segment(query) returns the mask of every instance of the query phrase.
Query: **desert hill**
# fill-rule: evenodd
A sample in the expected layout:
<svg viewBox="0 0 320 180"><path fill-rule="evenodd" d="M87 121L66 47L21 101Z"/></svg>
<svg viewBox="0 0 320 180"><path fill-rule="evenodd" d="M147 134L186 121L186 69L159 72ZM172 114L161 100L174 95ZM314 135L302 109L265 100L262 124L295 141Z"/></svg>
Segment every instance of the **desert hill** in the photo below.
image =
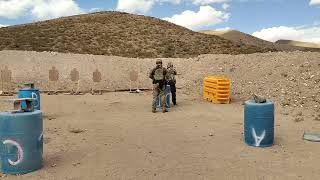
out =
<svg viewBox="0 0 320 180"><path fill-rule="evenodd" d="M294 46L300 47L313 48L320 48L320 44L308 42L297 41L289 40L279 40L275 42L278 44L282 44Z"/></svg>
<svg viewBox="0 0 320 180"><path fill-rule="evenodd" d="M190 57L202 54L243 54L259 52L274 51L274 49L257 47L246 45L240 45L224 39L217 36L213 36L191 31L185 28L156 18L117 12L99 12L97 13L65 17L36 23L0 28L0 50L49 51L68 53L93 54L96 55L110 55L128 57Z"/></svg>
<svg viewBox="0 0 320 180"><path fill-rule="evenodd" d="M231 41L235 43L248 45L260 47L271 48L277 49L279 51L293 51L297 50L304 51L314 51L319 52L320 45L319 44L318 48L314 43L310 43L293 41L284 40L278 41L275 43L264 40L261 39L245 33L235 30L204 30L199 32L201 33L218 36Z"/></svg>
<svg viewBox="0 0 320 180"><path fill-rule="evenodd" d="M274 48L274 44L271 42L263 40L248 34L235 30L205 30L203 31L199 31L202 33L219 36L225 39L235 42L249 45L261 47L269 47Z"/></svg>

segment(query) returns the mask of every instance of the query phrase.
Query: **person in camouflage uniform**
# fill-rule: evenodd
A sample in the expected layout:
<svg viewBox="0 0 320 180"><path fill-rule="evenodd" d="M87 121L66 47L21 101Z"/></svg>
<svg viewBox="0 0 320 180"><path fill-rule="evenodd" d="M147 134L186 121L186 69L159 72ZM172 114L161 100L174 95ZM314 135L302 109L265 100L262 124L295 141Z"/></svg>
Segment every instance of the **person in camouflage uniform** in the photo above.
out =
<svg viewBox="0 0 320 180"><path fill-rule="evenodd" d="M167 71L165 67L164 69L162 65L162 60L157 60L156 63L156 67L152 69L149 75L150 79L152 79L153 83L153 97L152 108L152 112L155 113L156 111L156 101L158 96L160 95L160 99L163 113L167 112L166 108L165 97L166 78Z"/></svg>
<svg viewBox="0 0 320 180"><path fill-rule="evenodd" d="M171 92L172 96L172 103L175 105L177 105L176 100L176 80L175 75L177 75L177 73L174 67L172 62L169 62L167 65L167 77L166 75L167 84L170 85Z"/></svg>

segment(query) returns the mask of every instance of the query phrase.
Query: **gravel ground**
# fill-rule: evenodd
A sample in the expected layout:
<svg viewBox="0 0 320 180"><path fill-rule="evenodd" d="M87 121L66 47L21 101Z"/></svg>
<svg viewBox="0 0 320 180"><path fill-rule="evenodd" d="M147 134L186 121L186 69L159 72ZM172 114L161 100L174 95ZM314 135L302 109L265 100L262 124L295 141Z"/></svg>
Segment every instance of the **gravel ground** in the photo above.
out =
<svg viewBox="0 0 320 180"><path fill-rule="evenodd" d="M304 121L296 121L297 113L289 108L276 105L275 138L275 145L269 148L256 148L247 146L243 141L243 107L241 101L235 100L229 105L215 105L198 99L189 95L184 95L178 90L178 105L165 114L159 112L155 114L151 113L151 92L146 92L135 94L125 92L119 93L107 93L101 96L84 95L80 96L55 95L51 96L42 95L42 106L44 114L44 168L35 172L19 176L9 176L1 175L0 179L17 180L100 180L108 179L113 180L183 180L187 179L198 180L212 179L231 180L255 180L259 179L272 180L281 180L320 179L319 154L320 148L319 144L302 140L303 132L320 132L319 121L308 118L311 114L305 111L298 117L305 117Z"/></svg>

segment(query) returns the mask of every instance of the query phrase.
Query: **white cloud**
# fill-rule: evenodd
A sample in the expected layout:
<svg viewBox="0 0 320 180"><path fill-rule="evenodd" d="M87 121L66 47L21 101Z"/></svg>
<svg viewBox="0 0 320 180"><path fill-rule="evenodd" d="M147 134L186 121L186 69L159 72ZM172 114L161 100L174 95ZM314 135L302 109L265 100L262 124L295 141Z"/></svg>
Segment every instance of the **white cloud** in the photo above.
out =
<svg viewBox="0 0 320 180"><path fill-rule="evenodd" d="M275 27L263 29L259 31L253 33L252 35L262 39L274 42L281 39L292 40L310 42L320 43L320 26L315 26L291 27L281 26L279 27Z"/></svg>
<svg viewBox="0 0 320 180"><path fill-rule="evenodd" d="M183 12L180 14L173 15L172 17L167 17L163 19L165 20L186 27L190 29L194 29L194 30L210 26L224 22L228 20L230 15L227 13L222 11L218 11L212 7L210 6L200 6L200 10L197 12L192 11L188 10Z"/></svg>
<svg viewBox="0 0 320 180"><path fill-rule="evenodd" d="M230 5L225 3L223 3L222 6L223 9L226 10L230 8Z"/></svg>
<svg viewBox="0 0 320 180"><path fill-rule="evenodd" d="M31 8L34 2L31 0L0 0L0 17L11 18L9 19L17 18L24 15L24 13L26 13L29 8Z"/></svg>
<svg viewBox="0 0 320 180"><path fill-rule="evenodd" d="M0 28L5 27L9 26L8 25L0 24Z"/></svg>
<svg viewBox="0 0 320 180"><path fill-rule="evenodd" d="M224 3L230 1L228 0L191 0L193 4L198 5L206 5L216 3Z"/></svg>
<svg viewBox="0 0 320 180"><path fill-rule="evenodd" d="M18 18L24 16L30 15L34 18L38 20L48 19L55 18L63 16L67 16L72 15L79 14L83 12L79 7L77 3L73 0L0 0L0 17L11 18L11 19Z"/></svg>
<svg viewBox="0 0 320 180"><path fill-rule="evenodd" d="M158 2L163 3L167 3L165 2L170 3L171 3L176 5L181 3L183 1L181 0L155 0Z"/></svg>
<svg viewBox="0 0 320 180"><path fill-rule="evenodd" d="M131 13L145 13L152 9L153 6L155 2L154 0L118 0L117 8L116 9L120 11L123 11Z"/></svg>
<svg viewBox="0 0 320 180"><path fill-rule="evenodd" d="M35 19L42 20L51 19L60 17L65 16L75 15L83 13L83 12L80 8L77 3L72 0L45 0L47 1L42 1L38 3L32 8L31 13L35 18Z"/></svg>
<svg viewBox="0 0 320 180"><path fill-rule="evenodd" d="M118 0L117 6L116 8L117 10L126 12L131 13L146 13L152 9L155 4L160 3L158 4L169 3L174 4L176 5L181 3L183 1L181 0Z"/></svg>
<svg viewBox="0 0 320 180"><path fill-rule="evenodd" d="M311 0L310 3L310 5L318 5L319 4L320 6L320 0Z"/></svg>
<svg viewBox="0 0 320 180"><path fill-rule="evenodd" d="M216 3L224 3L223 8L226 9L230 6L229 5L225 3L231 0L118 0L116 10L131 13L141 13L143 14L148 12L157 4L170 3L176 5L177 5L183 2L190 2L193 4L198 6L211 4Z"/></svg>

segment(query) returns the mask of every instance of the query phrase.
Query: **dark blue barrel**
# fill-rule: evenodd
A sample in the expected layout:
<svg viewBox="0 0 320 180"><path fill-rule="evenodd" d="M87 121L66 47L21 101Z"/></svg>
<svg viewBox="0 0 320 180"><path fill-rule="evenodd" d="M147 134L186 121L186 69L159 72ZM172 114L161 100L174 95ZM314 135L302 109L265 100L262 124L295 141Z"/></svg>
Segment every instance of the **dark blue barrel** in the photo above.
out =
<svg viewBox="0 0 320 180"><path fill-rule="evenodd" d="M167 85L165 89L165 96L166 108L170 108L171 98L171 90L170 85ZM158 108L159 108L163 107L161 106L160 95L159 95L156 102Z"/></svg>
<svg viewBox="0 0 320 180"><path fill-rule="evenodd" d="M250 100L245 102L244 116L244 135L245 141L248 145L252 146L261 147L268 147L273 145L274 139L274 103L270 101L268 101L265 103L257 103L253 100Z"/></svg>
<svg viewBox="0 0 320 180"><path fill-rule="evenodd" d="M33 98L35 99L34 104L34 109L36 110L40 110L40 92L38 88L24 88L20 89L18 94L18 98ZM27 105L24 103L22 104L23 108Z"/></svg>
<svg viewBox="0 0 320 180"><path fill-rule="evenodd" d="M2 173L7 174L23 174L31 172L36 170L42 168L43 164L42 153L43 155L43 124L42 115L41 111L35 111L33 112L17 113L5 112L0 114L0 169Z"/></svg>

